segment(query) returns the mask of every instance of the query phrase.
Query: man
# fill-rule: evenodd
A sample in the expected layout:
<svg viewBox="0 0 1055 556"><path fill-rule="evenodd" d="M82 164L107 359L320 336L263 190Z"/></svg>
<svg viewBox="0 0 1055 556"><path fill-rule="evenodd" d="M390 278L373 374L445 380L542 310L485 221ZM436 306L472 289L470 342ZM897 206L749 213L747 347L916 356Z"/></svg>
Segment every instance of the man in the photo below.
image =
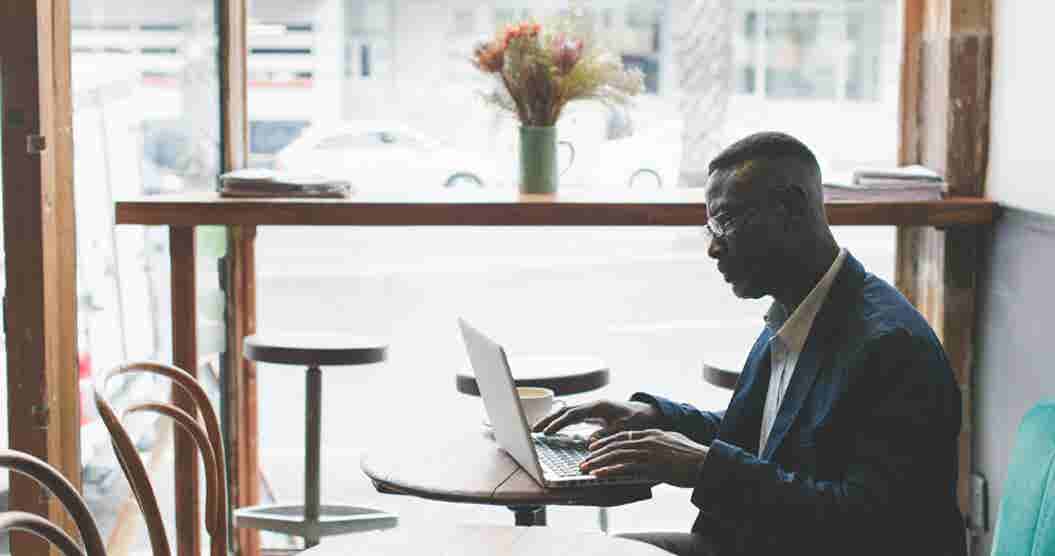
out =
<svg viewBox="0 0 1055 556"><path fill-rule="evenodd" d="M583 469L598 476L634 473L693 490L691 501L700 511L690 533L647 533L627 535L679 554L787 554L966 555L965 531L956 501L957 453L961 406L959 390L941 345L922 316L890 285L864 270L860 263L837 245L826 220L819 167L812 152L798 140L781 133L759 133L732 144L710 164L706 194L710 255L738 298L774 297L762 332L752 348L730 404L724 412L709 412L644 393L634 394L629 402L601 401L569 407L541 421L535 429L549 433L592 417L606 423L593 439Z"/></svg>

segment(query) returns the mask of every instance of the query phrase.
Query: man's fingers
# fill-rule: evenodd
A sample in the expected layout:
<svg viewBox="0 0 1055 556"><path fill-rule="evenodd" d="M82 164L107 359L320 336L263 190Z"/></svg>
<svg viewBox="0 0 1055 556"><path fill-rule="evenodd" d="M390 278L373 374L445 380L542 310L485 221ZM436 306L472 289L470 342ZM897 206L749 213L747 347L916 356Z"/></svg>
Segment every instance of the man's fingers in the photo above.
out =
<svg viewBox="0 0 1055 556"><path fill-rule="evenodd" d="M587 459L593 459L618 450L642 450L646 452L654 448L650 440L643 438L642 439L634 438L633 440L619 441L609 443L598 449L591 450Z"/></svg>
<svg viewBox="0 0 1055 556"><path fill-rule="evenodd" d="M539 420L533 427L533 432L541 432L545 430L548 425L558 418L563 415L569 410L569 406L564 406L557 411L546 416Z"/></svg>
<svg viewBox="0 0 1055 556"><path fill-rule="evenodd" d="M639 462L643 462L648 455L648 451L635 449L617 449L600 455L591 455L580 464L580 469L584 472L589 472L592 470L617 464Z"/></svg>
<svg viewBox="0 0 1055 556"><path fill-rule="evenodd" d="M615 442L625 442L629 440L633 431L624 431L626 430L603 436L595 440L588 445L588 449L592 452L598 451Z"/></svg>
<svg viewBox="0 0 1055 556"><path fill-rule="evenodd" d="M551 416L547 423L540 422L535 428L536 431L540 430L545 434L553 434L568 426L581 422L586 415L586 412L582 406L574 406L559 412Z"/></svg>
<svg viewBox="0 0 1055 556"><path fill-rule="evenodd" d="M646 473L648 468L646 465L638 463L626 463L624 464L615 464L590 471L590 474L597 477L602 477L618 475L642 475L647 476Z"/></svg>
<svg viewBox="0 0 1055 556"><path fill-rule="evenodd" d="M616 424L608 427L602 428L592 433L588 439L588 443L591 444L601 439L618 433L624 430L623 425Z"/></svg>
<svg viewBox="0 0 1055 556"><path fill-rule="evenodd" d="M587 448L592 452L598 451L614 443L636 442L641 440L645 440L654 437L657 430L623 430L614 434L603 436L591 442Z"/></svg>

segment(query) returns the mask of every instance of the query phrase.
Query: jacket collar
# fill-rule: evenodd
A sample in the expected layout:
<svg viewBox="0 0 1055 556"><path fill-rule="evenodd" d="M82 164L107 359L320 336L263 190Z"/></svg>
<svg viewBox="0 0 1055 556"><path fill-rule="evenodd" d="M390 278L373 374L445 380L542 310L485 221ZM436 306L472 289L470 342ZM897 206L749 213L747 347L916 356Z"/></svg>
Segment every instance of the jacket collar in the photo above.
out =
<svg viewBox="0 0 1055 556"><path fill-rule="evenodd" d="M790 429L830 352L829 345L845 331L842 326L846 319L848 310L864 283L866 273L861 263L848 253L842 267L832 284L827 298L819 310L798 361L761 458L770 460Z"/></svg>

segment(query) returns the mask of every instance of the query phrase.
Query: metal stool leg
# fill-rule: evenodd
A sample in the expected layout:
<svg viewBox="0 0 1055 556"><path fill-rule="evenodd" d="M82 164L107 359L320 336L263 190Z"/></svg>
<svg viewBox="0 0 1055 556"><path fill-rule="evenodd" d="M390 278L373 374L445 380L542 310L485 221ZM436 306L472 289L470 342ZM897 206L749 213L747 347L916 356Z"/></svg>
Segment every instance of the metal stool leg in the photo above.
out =
<svg viewBox="0 0 1055 556"><path fill-rule="evenodd" d="M395 515L365 507L346 505L322 505L320 498L321 400L321 369L317 366L308 367L306 375L304 501L303 505L277 504L246 507L235 510L236 526L267 530L304 538L305 548L317 546L323 536L388 529L396 526L399 520Z"/></svg>
<svg viewBox="0 0 1055 556"><path fill-rule="evenodd" d="M305 425L306 434L304 495L305 547L310 548L318 544L320 536L319 524L320 506L320 467L321 425L321 369L314 366L308 369L306 375L306 418Z"/></svg>

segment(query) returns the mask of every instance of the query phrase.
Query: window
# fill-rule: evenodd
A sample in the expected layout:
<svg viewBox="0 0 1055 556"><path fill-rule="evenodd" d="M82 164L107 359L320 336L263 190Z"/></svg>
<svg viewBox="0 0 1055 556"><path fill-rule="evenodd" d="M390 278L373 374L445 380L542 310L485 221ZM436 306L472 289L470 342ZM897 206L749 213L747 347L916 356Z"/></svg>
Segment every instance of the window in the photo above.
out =
<svg viewBox="0 0 1055 556"><path fill-rule="evenodd" d="M306 121L300 138L267 155L282 168L333 172L365 192L452 194L463 188L510 188L516 171L516 123L480 102L477 92L489 84L466 60L476 40L520 19L569 16L628 63L645 71L648 90L629 112L586 103L570 106L558 125L561 137L575 144L576 158L562 178L561 188L666 188L701 185L682 170L703 162L731 140L761 129L784 129L807 141L830 170L895 160L899 2L763 0L729 3L730 13L671 12L693 3L649 1L540 3L523 0L505 0L469 11L464 2L412 2L361 0L305 5L254 1L250 20L310 22L310 52L296 63L313 74L310 83L250 81L248 107L251 121ZM398 402L473 428L482 418L480 400L457 395L450 376L467 365L454 318L465 315L519 354L596 355L611 365L614 383L598 395L620 398L641 387L713 408L726 405L729 394L707 388L699 378L703 357L742 358L758 330L767 302L735 300L708 259L703 237L697 229L501 229L265 228L258 233L258 328L321 329L382 336L390 340L390 358L381 368L330 377L324 419L324 462L357 461L361 448L393 441L367 424ZM302 377L259 367L261 407L260 426L273 441L260 443L261 462L279 498L298 498L301 487L298 475L276 471L301 465L300 402L275 404L266 400L302 400ZM405 526L426 527L444 520L511 523L508 510L378 495L361 474L325 472L326 487L365 504L396 511ZM652 502L613 509L612 529L685 529L694 515L681 491L659 488ZM836 229L837 236L873 271L889 278L893 272L893 229ZM551 526L595 528L595 509L550 507ZM728 63L698 45L691 33L720 32L728 32ZM284 34L249 34L251 50L294 40L287 22ZM271 55L250 53L249 67L275 73L285 64ZM461 172L480 177L447 187L450 178ZM729 77L726 89L710 87L722 72ZM404 150L403 132L422 139ZM711 94L721 104L692 103ZM349 135L347 127L374 130Z"/></svg>
<svg viewBox="0 0 1055 556"><path fill-rule="evenodd" d="M507 0L471 10L462 2L401 2L394 0L330 0L303 3L257 0L250 8L248 66L251 165L337 173L363 191L445 194L469 187L510 188L516 167L516 124L479 102L477 91L489 85L466 61L475 40L519 19L566 16L647 76L647 91L629 111L584 103L570 107L560 123L560 136L575 145L576 157L562 179L564 189L699 186L692 172L724 143L759 129L782 129L799 136L814 148L827 170L894 160L900 5L896 0L757 0L723 4L729 12L694 12L687 1L571 1L557 4ZM703 387L698 374L701 359L733 345L741 357L758 326L766 303L734 300L706 257L704 237L695 229L261 229L258 256L259 328L320 329L385 336L392 347L388 366L328 377L327 444L324 461L356 461L361 447L391 440L387 431L365 425L398 401L473 427L482 419L480 402L454 394L449 376L467 364L453 324L455 316L467 316L519 354L592 355L607 360L616 378L602 395L622 398L638 387L719 408L729 396ZM72 4L78 227L81 365L89 373L128 358L168 358L170 349L164 277L166 241L163 230L112 227L110 207L115 196L213 188L220 165L216 8L213 2L145 4L97 0ZM300 422L301 377L263 370L260 377L262 431L287 441L261 443L261 459L279 498L297 498L301 486L297 475L274 471L301 465ZM215 257L223 253L222 230L199 231L203 293L199 313L202 354L217 352L224 338ZM692 514L679 491L658 488L654 502L612 510L612 527L684 528ZM379 496L360 474L331 472L326 487L368 504L396 509L406 525L439 523L429 502ZM86 488L102 504L113 504L119 470L87 413L84 445ZM893 275L893 229L854 228L835 232L877 275ZM505 509L444 505L443 519L510 522ZM593 509L553 508L554 526L593 527ZM158 429L148 422L136 436L148 450ZM721 40L698 42L701 33Z"/></svg>
<svg viewBox="0 0 1055 556"><path fill-rule="evenodd" d="M85 495L95 516L116 516L128 493L123 473L114 456L107 433L95 413L90 392L92 375L107 371L119 362L135 359L171 360L168 278L168 236L166 228L113 226L114 199L176 191L213 189L220 166L220 131L216 6L211 1L134 3L112 0L87 0L71 3L72 43L71 71L74 102L74 168L77 235L78 313L82 409L81 448ZM204 355L218 352L223 345L222 300L218 287L216 256L223 254L225 235L222 229L199 229L199 350ZM132 420L128 424L145 461L172 443L165 439L165 420ZM120 403L140 397L168 399L168 382L148 380L129 381L118 395ZM145 532L136 516L130 525L138 529L132 551L150 551ZM155 486L171 485L172 466L161 466L152 476ZM161 507L172 508L172 493L161 487ZM113 519L99 519L105 537L115 525Z"/></svg>
<svg viewBox="0 0 1055 556"><path fill-rule="evenodd" d="M883 72L890 72L889 60L898 54L890 49L897 46L898 14L894 1L858 2L806 2L795 0L738 3L736 34L738 93L758 93L772 99L793 98L882 102L890 93L883 90ZM759 88L755 76L765 74L765 88Z"/></svg>

